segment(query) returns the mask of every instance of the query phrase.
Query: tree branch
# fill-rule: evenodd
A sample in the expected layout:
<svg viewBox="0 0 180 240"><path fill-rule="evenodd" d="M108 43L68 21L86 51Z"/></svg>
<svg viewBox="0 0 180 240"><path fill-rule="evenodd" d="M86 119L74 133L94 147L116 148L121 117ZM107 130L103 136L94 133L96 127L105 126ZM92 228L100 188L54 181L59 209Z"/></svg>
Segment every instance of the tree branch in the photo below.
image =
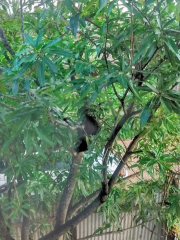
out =
<svg viewBox="0 0 180 240"><path fill-rule="evenodd" d="M115 87L113 83L112 82L112 87L115 94L119 101L121 102L121 99L117 92Z"/></svg>
<svg viewBox="0 0 180 240"><path fill-rule="evenodd" d="M137 135L136 135L129 145L123 157L122 158L122 159L114 172L110 179L108 184L110 189L112 188L116 180L116 179L119 175L119 173L123 168L127 161L131 155L131 153L139 140L141 137L141 133Z"/></svg>
<svg viewBox="0 0 180 240"><path fill-rule="evenodd" d="M110 137L109 138L106 144L105 149L103 160L103 166L106 167L102 170L104 185L105 183L104 190L107 195L109 192L107 173L107 166L109 155L111 151L114 141L117 135L120 131L128 119L132 116L131 112L134 105L134 103L132 103L128 108L126 113L121 119L117 125L113 130Z"/></svg>
<svg viewBox="0 0 180 240"><path fill-rule="evenodd" d="M72 216L77 211L87 203L90 201L100 193L101 189L99 189L95 191L91 194L86 197L83 198L71 207L68 212L68 216Z"/></svg>
<svg viewBox="0 0 180 240"><path fill-rule="evenodd" d="M100 193L99 196L90 204L81 212L76 216L72 218L72 219L68 221L64 224L60 226L56 229L52 231L46 235L38 239L39 240L53 240L60 236L61 236L70 228L75 226L85 219L86 218L92 213L102 204L100 200Z"/></svg>
<svg viewBox="0 0 180 240"><path fill-rule="evenodd" d="M40 238L39 240L49 240L49 239L53 240L58 237L63 235L68 229L75 226L85 219L90 214L94 212L107 198L106 194L104 191L103 186L102 189L99 195L95 198L91 204L90 204L83 210L77 215L70 220L68 221L64 224L60 226L46 235ZM110 180L109 181L108 186L109 184L109 189L110 191L114 184L116 179L119 175L119 171L124 167L124 165L129 158L130 156L129 152L133 152L132 151L136 145L141 136L141 133L140 133L133 139L126 151L126 152L123 157L121 162L120 163L117 167ZM109 192L110 192L109 190L108 194L109 196Z"/></svg>
<svg viewBox="0 0 180 240"><path fill-rule="evenodd" d="M15 53L11 47L8 41L2 28L1 27L0 25L0 38L2 41L4 46L11 55L14 56L15 54Z"/></svg>
<svg viewBox="0 0 180 240"><path fill-rule="evenodd" d="M59 228L60 226L64 224L66 219L67 215L68 208L73 194L74 189L76 184L77 178L74 178L75 174L76 174L79 172L79 168L78 164L79 164L82 162L83 152L79 152L81 153L77 153L72 156L72 163L68 177L65 188L64 188L57 212L56 219L55 230Z"/></svg>
<svg viewBox="0 0 180 240"><path fill-rule="evenodd" d="M1 207L0 208L0 239L4 240L8 239L9 240L14 240L10 235L8 227L6 226L4 218Z"/></svg>
<svg viewBox="0 0 180 240"><path fill-rule="evenodd" d="M71 130L75 130L79 129L84 130L84 128L80 125L72 126L64 121L55 120L54 123L54 124L58 124L69 128Z"/></svg>

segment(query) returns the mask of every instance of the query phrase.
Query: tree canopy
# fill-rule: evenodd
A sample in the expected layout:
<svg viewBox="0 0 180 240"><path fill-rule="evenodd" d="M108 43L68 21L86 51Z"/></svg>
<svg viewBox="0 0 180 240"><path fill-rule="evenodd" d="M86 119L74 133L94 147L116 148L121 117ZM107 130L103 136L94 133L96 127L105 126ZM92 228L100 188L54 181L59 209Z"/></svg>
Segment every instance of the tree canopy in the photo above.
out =
<svg viewBox="0 0 180 240"><path fill-rule="evenodd" d="M52 206L57 205L56 226L38 240L55 239L64 234L97 209L104 212L107 221L100 231L107 227L109 223L117 223L120 212L129 211L133 202L139 211L136 217L137 223L153 217L158 222L166 221L169 229L179 224L180 210L180 198L178 185L174 183L179 176L180 102L179 82L180 58L180 2L168 0L115 0L111 1L103 0L58 1L48 0L43 1L1 0L0 15L0 126L1 135L0 169L7 177L7 186L0 188L1 197L0 202L1 209L0 216L4 223L0 238L7 240L11 233L11 227L15 220L22 217L23 221L21 235L22 240L30 239L28 234L37 228L47 230L47 225L42 221L38 223L34 217L36 212L43 211L47 215ZM127 186L120 174L124 167L138 170L140 174L139 181ZM158 193L162 196L161 204L156 201ZM113 173L109 171L112 164L116 166ZM144 173L148 173L151 179L144 179ZM132 159L136 159L136 164L132 163ZM128 139L129 145L123 143Z"/></svg>

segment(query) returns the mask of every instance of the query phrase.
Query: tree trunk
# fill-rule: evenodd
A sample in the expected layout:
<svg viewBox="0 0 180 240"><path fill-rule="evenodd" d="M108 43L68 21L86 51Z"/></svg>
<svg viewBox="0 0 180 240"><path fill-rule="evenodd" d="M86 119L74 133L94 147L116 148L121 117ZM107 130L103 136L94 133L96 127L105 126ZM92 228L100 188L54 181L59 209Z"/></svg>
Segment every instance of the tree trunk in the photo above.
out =
<svg viewBox="0 0 180 240"><path fill-rule="evenodd" d="M21 240L29 240L29 218L28 218L24 216L23 215L23 219L21 231Z"/></svg>
<svg viewBox="0 0 180 240"><path fill-rule="evenodd" d="M63 192L59 205L57 212L56 218L55 229L55 230L65 223L69 206L71 201L74 190L76 184L77 178L74 178L75 174L76 174L79 172L79 168L78 163L79 165L82 161L83 153L75 153L72 158L72 163L69 175L67 180L66 185L63 191Z"/></svg>
<svg viewBox="0 0 180 240"><path fill-rule="evenodd" d="M0 207L0 240L14 240L10 235L9 230L5 223L3 213L2 215L2 211Z"/></svg>
<svg viewBox="0 0 180 240"><path fill-rule="evenodd" d="M72 227L70 231L71 233L71 238L69 239L73 240L77 240L77 227L73 227L73 229Z"/></svg>
<svg viewBox="0 0 180 240"><path fill-rule="evenodd" d="M172 234L168 234L167 236L167 240L174 240L175 238Z"/></svg>

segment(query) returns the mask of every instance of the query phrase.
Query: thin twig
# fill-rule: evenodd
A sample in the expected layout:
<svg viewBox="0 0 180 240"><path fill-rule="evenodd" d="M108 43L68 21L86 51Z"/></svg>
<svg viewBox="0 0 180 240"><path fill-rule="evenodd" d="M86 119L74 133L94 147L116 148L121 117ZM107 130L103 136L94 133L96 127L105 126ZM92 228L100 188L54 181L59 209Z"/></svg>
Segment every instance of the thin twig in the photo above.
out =
<svg viewBox="0 0 180 240"><path fill-rule="evenodd" d="M108 27L108 17L106 17L106 22L107 20L106 27L106 33L105 38L104 49L103 53L106 66L108 73L110 73L109 68L107 57L106 52L107 54L107 41ZM106 86L105 89L105 91L107 98L108 101L113 115L114 117L115 119L116 117L116 116L115 112L113 108L110 100L109 97Z"/></svg>
<svg viewBox="0 0 180 240"><path fill-rule="evenodd" d="M85 20L92 24L98 28L100 28L100 26L92 21L90 18L86 17L85 16Z"/></svg>
<svg viewBox="0 0 180 240"><path fill-rule="evenodd" d="M113 83L112 84L113 90L116 96L121 103L121 99L117 92L117 91Z"/></svg>
<svg viewBox="0 0 180 240"><path fill-rule="evenodd" d="M116 114L115 120L114 127L115 129L118 123L118 121L120 114L120 110L121 112L122 105L120 105L118 109L117 116Z"/></svg>
<svg viewBox="0 0 180 240"><path fill-rule="evenodd" d="M23 17L24 19L23 12L23 7L22 0L20 0L20 7L21 21L21 29L22 41L24 45L25 43L24 30L24 21Z"/></svg>
<svg viewBox="0 0 180 240"><path fill-rule="evenodd" d="M58 120L54 120L49 110L48 113L48 114L51 121L54 125L58 124L66 127L70 129L71 130L75 130L79 129L84 130L83 126L78 124L74 126L72 126L67 122Z"/></svg>
<svg viewBox="0 0 180 240"><path fill-rule="evenodd" d="M20 202L18 193L15 182L15 179L17 179L16 176L16 174L10 160L9 161L10 165L12 169L14 176L13 182L12 180L15 190L18 203L19 207L20 206Z"/></svg>
<svg viewBox="0 0 180 240"><path fill-rule="evenodd" d="M107 54L107 42L108 28L109 19L110 18L106 17L106 23L107 21L106 26L106 33L105 38L104 49L103 53L106 65L108 72L109 73L110 73L109 70L108 60L107 57L106 52Z"/></svg>
<svg viewBox="0 0 180 240"><path fill-rule="evenodd" d="M96 234L92 234L88 236L81 238L77 239L80 240L85 240L91 238L95 237L93 238L100 236L112 234L117 233L115 234L120 234L124 231L135 228L139 226L141 226L145 223L148 223L154 220L154 218L150 220L149 221L138 224L137 225L125 228L119 231L111 231L103 233Z"/></svg>
<svg viewBox="0 0 180 240"><path fill-rule="evenodd" d="M54 124L58 124L69 128L69 129L74 130L80 129L84 130L84 128L80 125L72 126L67 123L63 121L56 120L55 119Z"/></svg>
<svg viewBox="0 0 180 240"><path fill-rule="evenodd" d="M11 110L16 110L14 108L4 103L0 102L0 106L1 105Z"/></svg>
<svg viewBox="0 0 180 240"><path fill-rule="evenodd" d="M13 96L10 95L0 94L0 97L3 97L15 100L23 102L26 102L26 99L17 98Z"/></svg>
<svg viewBox="0 0 180 240"><path fill-rule="evenodd" d="M116 116L113 106L112 108L112 104L110 100L109 95L107 91L107 89L105 86L105 91L107 99L108 102L112 113L115 119L116 117Z"/></svg>
<svg viewBox="0 0 180 240"><path fill-rule="evenodd" d="M134 50L134 42L133 27L133 2L132 0L131 7L131 15L130 19L131 23L131 57L130 61L131 67L131 76L133 76L133 64Z"/></svg>

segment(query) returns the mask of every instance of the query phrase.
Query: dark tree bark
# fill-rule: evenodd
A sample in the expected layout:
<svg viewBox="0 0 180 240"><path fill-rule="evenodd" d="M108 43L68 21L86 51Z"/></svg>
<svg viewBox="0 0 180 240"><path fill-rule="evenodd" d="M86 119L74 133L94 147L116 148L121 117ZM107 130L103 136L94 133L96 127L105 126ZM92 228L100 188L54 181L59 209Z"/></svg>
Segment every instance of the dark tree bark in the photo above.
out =
<svg viewBox="0 0 180 240"><path fill-rule="evenodd" d="M28 218L25 216L23 216L23 220L21 230L21 240L29 240L29 218ZM27 211L26 213L28 214L30 212Z"/></svg>
<svg viewBox="0 0 180 240"><path fill-rule="evenodd" d="M72 159L72 163L68 177L65 188L64 188L61 199L59 205L56 217L55 230L55 231L59 229L59 227L65 223L67 216L68 209L73 195L74 189L76 184L77 178L74 178L75 174L76 174L79 172L79 168L78 163L79 165L82 161L83 155L82 151L81 153L76 153L78 152L74 151Z"/></svg>
<svg viewBox="0 0 180 240"><path fill-rule="evenodd" d="M173 233L168 233L167 238L167 240L174 240L175 238L176 237L171 234Z"/></svg>
<svg viewBox="0 0 180 240"><path fill-rule="evenodd" d="M14 56L15 54L15 53L11 47L6 37L2 28L1 27L0 25L0 38L2 41L4 46L11 55Z"/></svg>
<svg viewBox="0 0 180 240"><path fill-rule="evenodd" d="M77 240L77 227L73 227L70 229L71 235L71 236L70 240Z"/></svg>
<svg viewBox="0 0 180 240"><path fill-rule="evenodd" d="M3 216L1 208L0 209L0 240L16 240L10 236L10 234L9 229L5 223L4 216Z"/></svg>

